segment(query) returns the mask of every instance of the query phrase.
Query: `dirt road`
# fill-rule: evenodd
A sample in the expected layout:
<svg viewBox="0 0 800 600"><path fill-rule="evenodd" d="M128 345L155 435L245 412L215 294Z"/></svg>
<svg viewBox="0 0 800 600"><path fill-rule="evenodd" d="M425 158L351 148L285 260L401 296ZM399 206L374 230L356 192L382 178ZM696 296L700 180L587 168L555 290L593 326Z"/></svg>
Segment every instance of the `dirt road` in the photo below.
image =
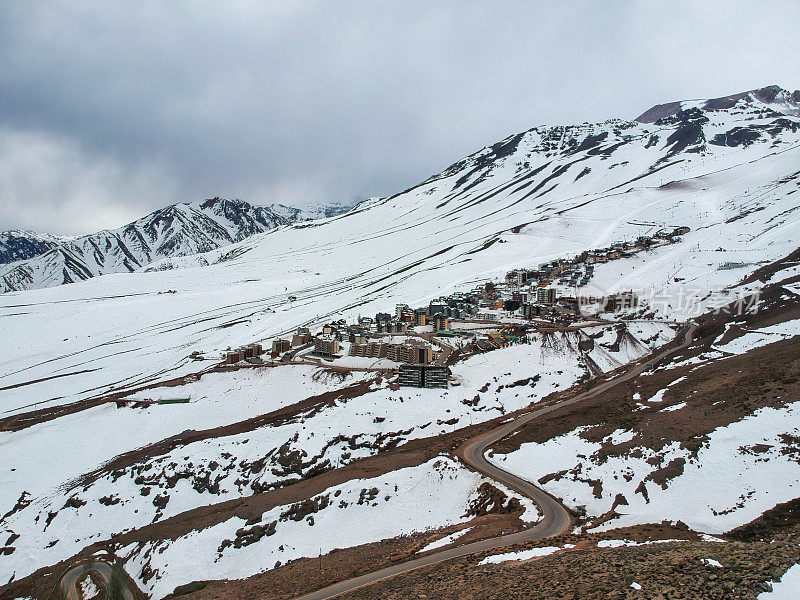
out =
<svg viewBox="0 0 800 600"><path fill-rule="evenodd" d="M487 448L532 420L562 408L582 402L635 377L673 353L688 346L697 327L692 324L684 334L683 342L676 347L664 351L641 363L634 365L622 375L598 385L590 391L561 402L521 415L508 423L470 439L456 451L457 456L465 463L488 477L529 498L536 503L542 514L542 519L526 530L470 543L431 554L334 584L298 598L297 600L326 600L347 592L390 578L397 575L452 559L516 544L544 539L558 535L571 525L571 516L560 502L534 485L490 463L485 457Z"/></svg>

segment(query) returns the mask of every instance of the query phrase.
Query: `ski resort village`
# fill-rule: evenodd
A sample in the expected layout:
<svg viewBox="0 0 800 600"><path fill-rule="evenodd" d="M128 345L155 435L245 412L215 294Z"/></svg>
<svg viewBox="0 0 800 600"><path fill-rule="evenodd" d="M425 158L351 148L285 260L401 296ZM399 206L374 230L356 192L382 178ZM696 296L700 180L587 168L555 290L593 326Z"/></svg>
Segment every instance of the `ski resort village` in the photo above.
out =
<svg viewBox="0 0 800 600"><path fill-rule="evenodd" d="M660 229L654 236L639 236L634 242L615 242L609 247L585 252L571 259L555 260L533 269L518 269L507 273L503 281L488 281L465 292L458 292L432 300L426 307L412 308L403 303L395 305L393 313L379 312L373 317L359 315L351 324L341 319L324 324L314 336L308 327L300 327L290 336L248 344L236 349L226 349L223 360L225 366L277 366L291 364L310 364L340 371L382 371L396 374L398 386L447 388L450 372L448 366L471 355L522 343L531 343L537 333L548 334L557 331L577 331L615 322L600 317L608 312L618 323L618 331L627 333L627 327L634 315L647 315L651 303L639 304L639 289L608 295L583 295L593 275L594 264L631 257L637 252L654 249L663 244L679 242L690 227L680 226L669 230ZM216 360L195 349L188 357L196 361ZM597 364L590 363L593 374L603 372ZM692 299L687 297L685 309L691 310ZM215 364L213 371L231 370ZM197 381L197 375L188 375L188 381ZM132 401L129 396L118 404ZM720 307L730 304L730 297Z"/></svg>
<svg viewBox="0 0 800 600"><path fill-rule="evenodd" d="M120 228L73 238L17 230L0 235L0 456L0 599L393 599L677 599L690 598L779 600L800 594L800 94L771 86L726 96L658 104L636 118L529 129L488 145L401 193L310 211L217 198L169 206Z"/></svg>

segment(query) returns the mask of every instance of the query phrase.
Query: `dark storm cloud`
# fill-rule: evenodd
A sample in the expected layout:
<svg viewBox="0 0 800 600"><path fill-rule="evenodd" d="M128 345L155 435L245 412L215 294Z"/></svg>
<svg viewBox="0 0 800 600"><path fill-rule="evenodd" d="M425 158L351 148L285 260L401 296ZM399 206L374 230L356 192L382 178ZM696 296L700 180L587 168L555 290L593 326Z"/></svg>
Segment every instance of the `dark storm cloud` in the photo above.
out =
<svg viewBox="0 0 800 600"><path fill-rule="evenodd" d="M16 226L63 232L80 232L121 223L157 206L216 195L235 196L259 203L280 202L299 205L397 192L486 144L539 123L576 122L634 116L652 104L682 98L716 96L773 83L791 86L800 83L800 44L793 30L800 16L796 3L771 3L771 11L753 3L607 2L578 3L493 2L295 3L108 2L8 3L0 6L0 228Z"/></svg>

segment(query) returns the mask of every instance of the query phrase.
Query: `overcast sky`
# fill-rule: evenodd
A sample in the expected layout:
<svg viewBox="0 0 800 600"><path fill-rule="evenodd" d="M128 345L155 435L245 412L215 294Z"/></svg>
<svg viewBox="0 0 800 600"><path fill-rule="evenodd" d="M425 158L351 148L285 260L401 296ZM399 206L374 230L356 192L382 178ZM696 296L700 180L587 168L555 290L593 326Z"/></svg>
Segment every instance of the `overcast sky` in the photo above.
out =
<svg viewBox="0 0 800 600"><path fill-rule="evenodd" d="M539 124L574 123L617 117L633 118L653 104L687 98L715 97L771 84L800 88L800 2L670 1L516 2L224 2L176 1L84 2L70 0L63 2L0 2L0 230L14 228L74 234L119 226L163 205L217 196L241 198L257 204L282 203L297 206L392 194L421 180L487 144Z"/></svg>

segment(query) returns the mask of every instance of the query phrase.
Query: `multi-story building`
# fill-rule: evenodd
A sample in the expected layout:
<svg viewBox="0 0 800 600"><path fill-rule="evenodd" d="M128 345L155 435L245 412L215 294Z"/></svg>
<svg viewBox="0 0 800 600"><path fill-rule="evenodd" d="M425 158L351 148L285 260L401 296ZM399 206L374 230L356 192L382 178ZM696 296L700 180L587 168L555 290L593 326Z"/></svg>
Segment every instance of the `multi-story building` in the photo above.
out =
<svg viewBox="0 0 800 600"><path fill-rule="evenodd" d="M436 314L433 316L432 323L435 331L445 331L451 329L450 320L449 318L441 314Z"/></svg>
<svg viewBox="0 0 800 600"><path fill-rule="evenodd" d="M449 308L447 303L441 300L436 300L438 301L433 301L429 304L428 313L431 316L438 314L446 314Z"/></svg>
<svg viewBox="0 0 800 600"><path fill-rule="evenodd" d="M637 294L633 290L607 296L606 303L604 309L606 312L619 311L637 307L639 303Z"/></svg>
<svg viewBox="0 0 800 600"><path fill-rule="evenodd" d="M431 347L419 345L397 344L399 345L391 345L389 349L389 353L387 357L397 362L401 362L419 364L427 364L433 361L433 351Z"/></svg>
<svg viewBox="0 0 800 600"><path fill-rule="evenodd" d="M287 351L291 349L292 344L289 340L285 339L277 339L272 341L272 355L277 355Z"/></svg>
<svg viewBox="0 0 800 600"><path fill-rule="evenodd" d="M367 336L363 332L359 331L351 331L349 335L349 342L354 345L361 345L367 343Z"/></svg>
<svg viewBox="0 0 800 600"><path fill-rule="evenodd" d="M541 309L543 308L539 305L526 303L522 305L522 309L523 317L527 319L531 319L542 314Z"/></svg>
<svg viewBox="0 0 800 600"><path fill-rule="evenodd" d="M371 358L386 358L396 362L419 363L427 364L433 361L433 349L429 346L423 345L401 344L388 344L374 341L362 344L352 344L350 347L350 355Z"/></svg>
<svg viewBox="0 0 800 600"><path fill-rule="evenodd" d="M263 349L260 343L253 343L241 347L237 351L240 355L242 359L254 358L263 354Z"/></svg>
<svg viewBox="0 0 800 600"><path fill-rule="evenodd" d="M410 311L410 307L406 304L400 303L395 306L395 317L397 320L401 320L404 313Z"/></svg>
<svg viewBox="0 0 800 600"><path fill-rule="evenodd" d="M338 354L340 349L340 345L338 340L332 337L321 336L315 339L314 352L317 355L330 357Z"/></svg>
<svg viewBox="0 0 800 600"><path fill-rule="evenodd" d="M399 321L406 324L411 323L413 324L414 320L414 312L410 309L404 309L399 318Z"/></svg>
<svg viewBox="0 0 800 600"><path fill-rule="evenodd" d="M477 313L471 317L475 320L495 321L498 320L498 315L495 313Z"/></svg>
<svg viewBox="0 0 800 600"><path fill-rule="evenodd" d="M294 347L301 346L308 343L312 340L311 334L308 328L302 327L298 328L297 332L293 335L291 345Z"/></svg>
<svg viewBox="0 0 800 600"><path fill-rule="evenodd" d="M399 378L398 382L401 387L416 387L420 388L424 387L424 370L421 365L404 364L399 367Z"/></svg>
<svg viewBox="0 0 800 600"><path fill-rule="evenodd" d="M380 342L374 341L356 344L351 344L350 349L350 355L371 358L382 358L387 357L388 349L388 345Z"/></svg>
<svg viewBox="0 0 800 600"><path fill-rule="evenodd" d="M399 385L405 387L432 388L447 388L450 371L447 366L416 364L402 364L399 370Z"/></svg>
<svg viewBox="0 0 800 600"><path fill-rule="evenodd" d="M550 305L554 304L557 298L556 292L555 288L549 287L541 287L537 288L537 303L541 304Z"/></svg>

